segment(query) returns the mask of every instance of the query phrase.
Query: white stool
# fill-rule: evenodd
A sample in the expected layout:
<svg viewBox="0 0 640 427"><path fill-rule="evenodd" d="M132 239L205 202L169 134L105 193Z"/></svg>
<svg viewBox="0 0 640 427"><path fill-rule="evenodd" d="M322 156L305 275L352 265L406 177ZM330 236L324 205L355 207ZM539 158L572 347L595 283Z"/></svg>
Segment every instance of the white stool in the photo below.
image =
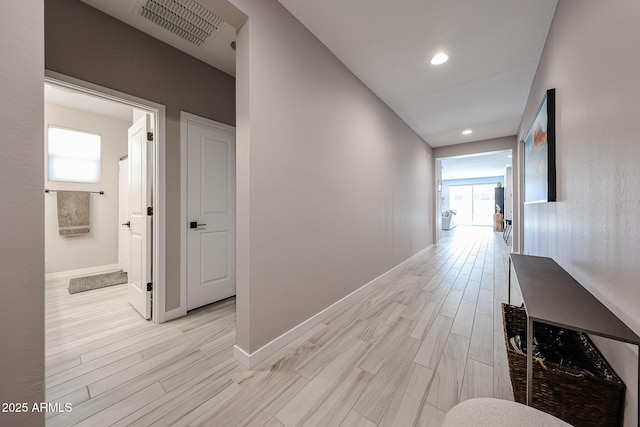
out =
<svg viewBox="0 0 640 427"><path fill-rule="evenodd" d="M484 427L566 427L571 425L551 415L531 407L511 401L491 398L475 398L460 403L452 408L446 415L444 419L443 427L459 427L463 426Z"/></svg>

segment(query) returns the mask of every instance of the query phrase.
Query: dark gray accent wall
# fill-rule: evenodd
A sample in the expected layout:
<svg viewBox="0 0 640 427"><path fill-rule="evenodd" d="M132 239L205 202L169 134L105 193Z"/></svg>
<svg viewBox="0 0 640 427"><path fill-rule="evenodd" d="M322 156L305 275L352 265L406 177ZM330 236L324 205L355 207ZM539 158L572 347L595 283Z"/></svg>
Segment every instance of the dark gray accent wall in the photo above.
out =
<svg viewBox="0 0 640 427"><path fill-rule="evenodd" d="M77 0L45 0L45 65L46 69L70 76L165 105L166 113L166 310L180 306L179 278L180 273L180 111L185 111L227 124L235 126L235 78L204 63Z"/></svg>

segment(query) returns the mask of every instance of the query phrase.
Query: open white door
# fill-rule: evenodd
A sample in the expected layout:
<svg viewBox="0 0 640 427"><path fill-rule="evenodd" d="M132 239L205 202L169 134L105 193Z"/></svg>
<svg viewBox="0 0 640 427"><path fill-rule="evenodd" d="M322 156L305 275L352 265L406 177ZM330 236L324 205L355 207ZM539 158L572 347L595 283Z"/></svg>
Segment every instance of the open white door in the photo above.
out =
<svg viewBox="0 0 640 427"><path fill-rule="evenodd" d="M130 269L129 267L130 261L130 229L124 226L130 223L130 215L128 207L129 201L129 160L126 158L119 161L119 192L118 196L119 202L119 227L118 250L118 268L128 273Z"/></svg>
<svg viewBox="0 0 640 427"><path fill-rule="evenodd" d="M190 310L235 295L235 131L209 125L189 118L187 122L187 212L188 224L184 224L187 228L187 309Z"/></svg>
<svg viewBox="0 0 640 427"><path fill-rule="evenodd" d="M128 132L129 186L129 196L130 246L130 268L128 274L128 296L130 304L146 319L151 318L151 234L152 218L147 209L151 207L152 187L152 173L150 160L152 151L152 141L148 141L149 115L146 114L135 122Z"/></svg>

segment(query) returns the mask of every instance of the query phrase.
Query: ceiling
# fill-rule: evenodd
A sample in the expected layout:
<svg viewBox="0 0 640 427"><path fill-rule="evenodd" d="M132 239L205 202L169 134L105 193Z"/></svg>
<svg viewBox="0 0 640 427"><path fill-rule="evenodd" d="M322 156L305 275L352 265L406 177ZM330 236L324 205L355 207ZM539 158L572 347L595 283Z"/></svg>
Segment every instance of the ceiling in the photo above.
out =
<svg viewBox="0 0 640 427"><path fill-rule="evenodd" d="M431 146L435 147L516 134L531 85L556 6L557 0L406 0L400 1L372 0L278 0L322 41L338 58ZM439 51L445 51L451 59L442 66L430 65L431 58ZM460 133L467 128L474 131L466 137Z"/></svg>
<svg viewBox="0 0 640 427"><path fill-rule="evenodd" d="M224 6L223 2L207 0L199 0L199 3L207 4L212 11L224 17L230 21L222 24L217 32L199 46L194 44L154 23L145 18L140 14L141 8L147 0L81 0L85 3L160 40L228 74L235 76L235 52L230 45L236 36L236 31L233 25L237 25L238 19L234 16L229 16L229 6ZM192 0L184 0L185 3ZM223 4L216 7L218 3Z"/></svg>
<svg viewBox="0 0 640 427"><path fill-rule="evenodd" d="M133 118L133 107L116 102L107 100L75 91L71 89L66 89L63 87L45 83L44 89L45 97L45 103L59 105L78 110L89 112L132 122Z"/></svg>
<svg viewBox="0 0 640 427"><path fill-rule="evenodd" d="M405 0L399 1L377 0L277 0L286 8L340 59L349 69L388 105L417 133L432 147L442 146L513 135L517 133L530 88L558 0ZM106 13L231 75L235 75L235 53L229 46L235 35L234 25L228 24L199 48L140 16L139 8L146 0L82 0ZM198 0L217 14L230 4L226 0ZM429 61L434 54L441 51L448 53L449 61L439 66L431 65ZM472 129L471 135L461 135L464 129Z"/></svg>
<svg viewBox="0 0 640 427"><path fill-rule="evenodd" d="M511 150L504 150L494 152L462 156L442 158L442 180L457 179L478 178L487 177L504 176L506 172L506 168L512 166L512 154Z"/></svg>

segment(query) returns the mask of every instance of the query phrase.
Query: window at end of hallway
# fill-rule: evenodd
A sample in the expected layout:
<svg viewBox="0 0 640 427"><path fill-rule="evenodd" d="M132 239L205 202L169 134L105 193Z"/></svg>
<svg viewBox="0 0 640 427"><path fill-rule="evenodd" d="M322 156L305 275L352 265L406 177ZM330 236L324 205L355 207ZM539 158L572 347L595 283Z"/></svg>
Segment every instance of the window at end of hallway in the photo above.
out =
<svg viewBox="0 0 640 427"><path fill-rule="evenodd" d="M47 138L48 164L48 181L84 183L100 183L101 148L101 139L100 135L56 127L49 125Z"/></svg>

